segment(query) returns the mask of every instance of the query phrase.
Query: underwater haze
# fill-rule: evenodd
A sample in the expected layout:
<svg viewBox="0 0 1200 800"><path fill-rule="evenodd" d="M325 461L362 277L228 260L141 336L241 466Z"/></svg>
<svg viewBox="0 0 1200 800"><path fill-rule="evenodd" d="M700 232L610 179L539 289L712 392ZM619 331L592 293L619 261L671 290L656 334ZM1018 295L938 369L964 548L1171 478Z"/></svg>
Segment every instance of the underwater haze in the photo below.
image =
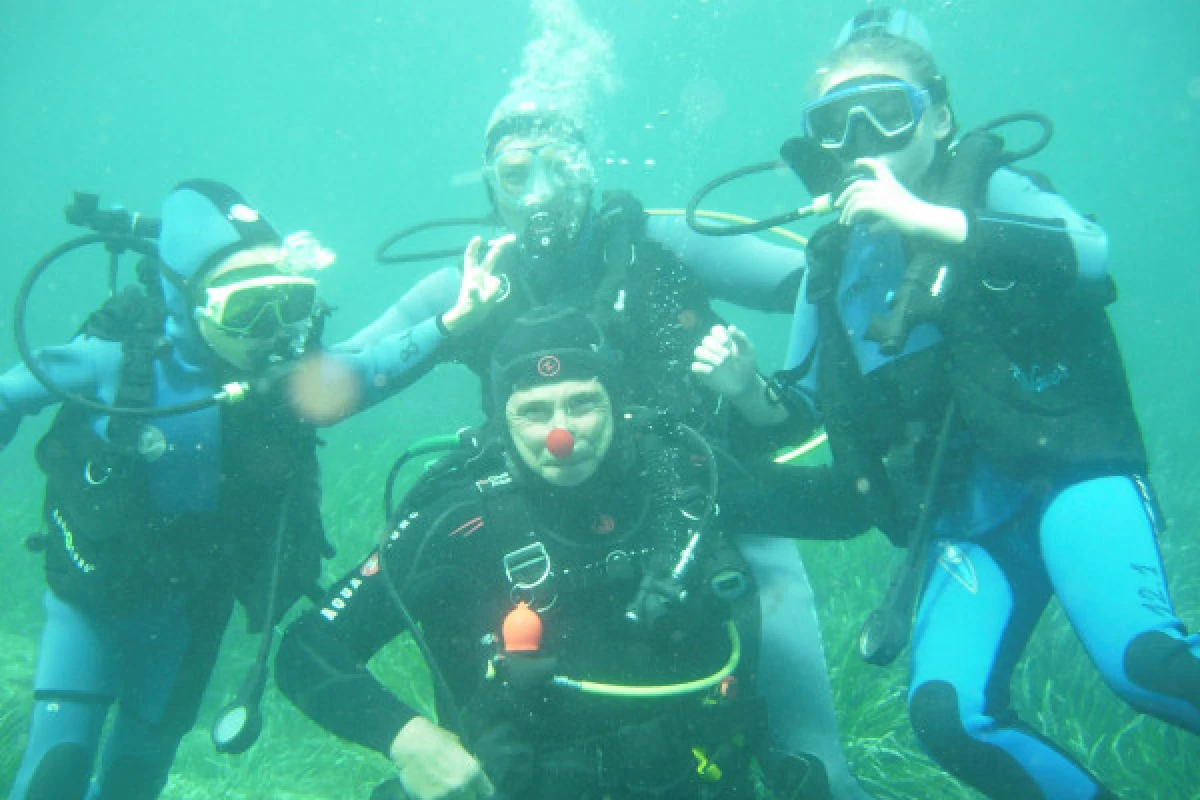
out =
<svg viewBox="0 0 1200 800"><path fill-rule="evenodd" d="M478 174L484 123L510 85L543 69L572 76L597 130L601 188L630 188L650 207L679 208L701 184L727 169L774 158L783 140L797 134L807 78L845 20L868 5L849 0L63 0L7 1L0 26L0 172L8 188L0 219L0 364L14 364L13 302L27 270L52 247L83 232L64 223L62 210L74 189L98 193L102 201L156 216L163 196L179 181L203 176L235 185L283 231L310 229L339 254L321 285L335 311L325 338L334 342L369 322L435 264L380 265L372 254L385 235L422 220L483 214L488 205ZM928 26L963 129L1012 111L1036 110L1053 118L1055 139L1025 166L1045 172L1078 208L1095 215L1108 232L1119 301L1111 308L1169 524L1161 543L1178 614L1193 627L1200 623L1200 189L1200 3L1188 0L946 0L891 4L915 11ZM861 664L853 651L860 623L881 597L895 551L878 535L849 542L800 544L815 587L848 756L866 789L879 798L961 799L979 797L934 766L916 745L904 710L905 665L882 669ZM1200 740L1129 710L1100 681L1056 606L1051 608L1013 681L1020 712L1096 772L1120 797L1153 800L1200 799ZM218 755L206 729L253 659L256 642L234 624L198 725L185 739L164 798L365 798L390 771L382 759L321 732L269 688L264 736L245 756ZM382 523L382 481L397 453L420 436L453 431L478 420L478 386L464 369L443 366L410 390L323 434L324 514L340 556L326 568L333 578L367 552ZM41 481L30 452L52 415L48 412L27 422L0 456L0 579L7 609L0 627L0 792L10 786L24 742L41 621L42 563L23 543L39 527ZM64 341L105 295L105 256L94 249L59 263L29 301L29 338L34 346ZM776 175L721 191L710 206L760 217L806 202L799 182ZM766 369L781 358L789 319L722 309L754 334ZM411 654L402 646L382 667L400 684L413 674Z"/></svg>

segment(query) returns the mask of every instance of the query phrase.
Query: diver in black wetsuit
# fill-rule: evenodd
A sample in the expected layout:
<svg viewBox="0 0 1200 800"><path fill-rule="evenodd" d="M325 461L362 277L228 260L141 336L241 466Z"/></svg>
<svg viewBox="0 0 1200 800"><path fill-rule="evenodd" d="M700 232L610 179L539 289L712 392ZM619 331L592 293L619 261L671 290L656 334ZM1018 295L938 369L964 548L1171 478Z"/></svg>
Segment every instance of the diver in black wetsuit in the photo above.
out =
<svg viewBox="0 0 1200 800"><path fill-rule="evenodd" d="M485 131L483 175L494 213L515 240L498 239L487 249L479 238L468 247L461 268L446 267L427 276L400 297L380 318L332 350L378 367L362 391L371 403L414 381L437 363L458 360L487 382L492 347L516 316L543 304L569 305L590 313L628 365L627 396L637 404L674 411L720 446L756 450L754 431L715 396L696 384L689 368L693 350L718 319L709 303L713 298L766 312L792 306L803 271L803 253L778 251L748 236L696 242L681 220L649 216L631 194L595 192L597 176L582 119L561 94L527 88L512 91L494 109ZM816 754L825 765L837 800L865 800L866 796L851 774L841 747L812 589L794 541L780 537L781 529L749 520L739 520L735 541L760 585L769 586L770 601L764 606L760 688L771 701L770 738L780 750Z"/></svg>
<svg viewBox="0 0 1200 800"><path fill-rule="evenodd" d="M755 752L765 739L765 709L754 691L759 605L750 571L720 531L715 506L715 462L702 438L660 414L651 419L622 403L624 387L598 327L578 310L544 309L516 320L494 350L491 391L497 419L487 445L418 483L391 524L384 543L333 588L321 605L288 628L276 662L277 685L300 709L334 734L386 754L397 765L404 791L413 798L753 797L750 758L757 755L769 779L788 775L790 798L829 797L820 762ZM386 643L419 625L438 678L438 724L375 680L365 665ZM633 598L646 589L642 574L665 556L674 562L673 601L652 626L629 621ZM682 527L690 537L686 553L659 551L661 528ZM683 453L685 462L664 481L661 459Z"/></svg>

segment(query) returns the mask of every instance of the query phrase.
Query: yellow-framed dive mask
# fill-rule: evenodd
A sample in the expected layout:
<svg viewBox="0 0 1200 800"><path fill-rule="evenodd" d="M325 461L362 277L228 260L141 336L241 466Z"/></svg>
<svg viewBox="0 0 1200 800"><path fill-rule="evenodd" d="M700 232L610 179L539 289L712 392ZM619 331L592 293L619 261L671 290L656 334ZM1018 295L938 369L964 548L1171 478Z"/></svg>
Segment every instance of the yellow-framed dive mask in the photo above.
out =
<svg viewBox="0 0 1200 800"><path fill-rule="evenodd" d="M280 329L306 322L312 318L316 304L317 283L314 279L293 275L266 275L204 289L204 304L196 309L197 318L203 318L224 333L239 337L267 338L275 335Z"/></svg>

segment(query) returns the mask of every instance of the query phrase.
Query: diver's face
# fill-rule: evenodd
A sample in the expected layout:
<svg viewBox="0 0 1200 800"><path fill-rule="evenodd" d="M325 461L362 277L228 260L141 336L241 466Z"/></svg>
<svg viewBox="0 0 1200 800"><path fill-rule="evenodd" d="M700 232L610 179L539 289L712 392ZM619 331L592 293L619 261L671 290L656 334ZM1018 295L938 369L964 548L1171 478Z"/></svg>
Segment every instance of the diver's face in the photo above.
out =
<svg viewBox="0 0 1200 800"><path fill-rule="evenodd" d="M521 236L541 225L552 225L562 228L553 232L570 240L578 236L595 182L595 174L587 150L581 143L544 133L507 135L498 142L485 169L485 175L494 196L498 213L506 227Z"/></svg>
<svg viewBox="0 0 1200 800"><path fill-rule="evenodd" d="M303 339L312 320L317 284L312 279L281 273L277 268L281 254L280 247L260 246L235 253L204 276L198 291L200 306L195 309L194 316L200 335L211 351L228 364L241 371L252 372L266 366L273 356L281 354Z"/></svg>
<svg viewBox="0 0 1200 800"><path fill-rule="evenodd" d="M580 485L594 475L611 447L615 430L611 397L600 382L593 379L564 381L515 391L506 402L506 420L517 454L529 469L551 485L565 487ZM553 430L562 428L573 438L573 446L564 458L553 453L547 444L547 438Z"/></svg>
<svg viewBox="0 0 1200 800"><path fill-rule="evenodd" d="M876 157L884 161L899 181L911 188L920 182L934 161L940 142L953 134L953 119L946 104L932 105L923 109L918 102L910 109L916 119L910 136L902 146L892 149L868 121L860 118L850 124L844 146L833 151L848 162L860 157ZM861 61L831 70L820 79L819 97L830 97L839 92L850 91L857 85L893 82L902 82L917 93L922 90L911 71L899 65L870 61ZM864 107L870 109L869 100L864 96Z"/></svg>

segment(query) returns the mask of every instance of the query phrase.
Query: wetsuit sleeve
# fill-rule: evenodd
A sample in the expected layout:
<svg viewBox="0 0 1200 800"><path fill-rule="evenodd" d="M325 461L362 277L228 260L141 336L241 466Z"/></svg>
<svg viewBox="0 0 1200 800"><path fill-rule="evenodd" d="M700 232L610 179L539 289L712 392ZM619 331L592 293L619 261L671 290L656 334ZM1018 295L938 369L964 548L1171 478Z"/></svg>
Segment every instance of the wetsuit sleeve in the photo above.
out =
<svg viewBox="0 0 1200 800"><path fill-rule="evenodd" d="M714 237L697 233L690 228L682 216L650 215L647 219L646 231L648 238L669 249L704 283L712 296L745 308L766 312L785 313L791 310L805 269L805 257L802 249L768 243L753 235Z"/></svg>
<svg viewBox="0 0 1200 800"><path fill-rule="evenodd" d="M275 661L276 682L282 692L305 714L331 733L386 755L396 734L418 712L378 681L365 666L375 653L409 627L397 599L400 591L406 606L425 605L407 589L412 568L436 569L438 547L425 547L455 510L444 507L412 512L401 520L384 545L333 586L320 605L297 620L286 632Z"/></svg>
<svg viewBox="0 0 1200 800"><path fill-rule="evenodd" d="M1061 196L1041 186L1032 178L1009 169L995 171L989 182L986 207L969 214L967 247L979 276L988 286L1001 290L1019 283L1046 298L1058 297L1074 288L1108 300L1108 237L1101 227L1078 212Z"/></svg>
<svg viewBox="0 0 1200 800"><path fill-rule="evenodd" d="M805 539L834 540L849 539L870 529L872 523L869 508L855 488L854 483L832 465L810 466L783 466L769 464L727 482L721 496L721 516L727 529L769 531L774 535Z"/></svg>
<svg viewBox="0 0 1200 800"><path fill-rule="evenodd" d="M456 301L462 274L456 267L444 267L423 278L403 295L377 319L337 346L351 350L361 350L383 339L403 332L423 321L438 316L451 308Z"/></svg>
<svg viewBox="0 0 1200 800"><path fill-rule="evenodd" d="M114 342L82 336L65 345L45 348L34 352L34 360L56 385L68 391L88 397L97 397L101 374L115 374L120 355L120 345ZM59 398L43 386L24 364L19 364L0 376L0 448L11 440L22 418L36 413L45 407L59 402ZM110 402L112 397L101 398Z"/></svg>
<svg viewBox="0 0 1200 800"><path fill-rule="evenodd" d="M462 274L455 268L445 268L425 278L403 295L379 318L347 340L329 348L328 353L344 363L354 372L363 388L363 407L370 407L415 382L439 362L439 354L448 337L440 322L440 316L455 304Z"/></svg>

